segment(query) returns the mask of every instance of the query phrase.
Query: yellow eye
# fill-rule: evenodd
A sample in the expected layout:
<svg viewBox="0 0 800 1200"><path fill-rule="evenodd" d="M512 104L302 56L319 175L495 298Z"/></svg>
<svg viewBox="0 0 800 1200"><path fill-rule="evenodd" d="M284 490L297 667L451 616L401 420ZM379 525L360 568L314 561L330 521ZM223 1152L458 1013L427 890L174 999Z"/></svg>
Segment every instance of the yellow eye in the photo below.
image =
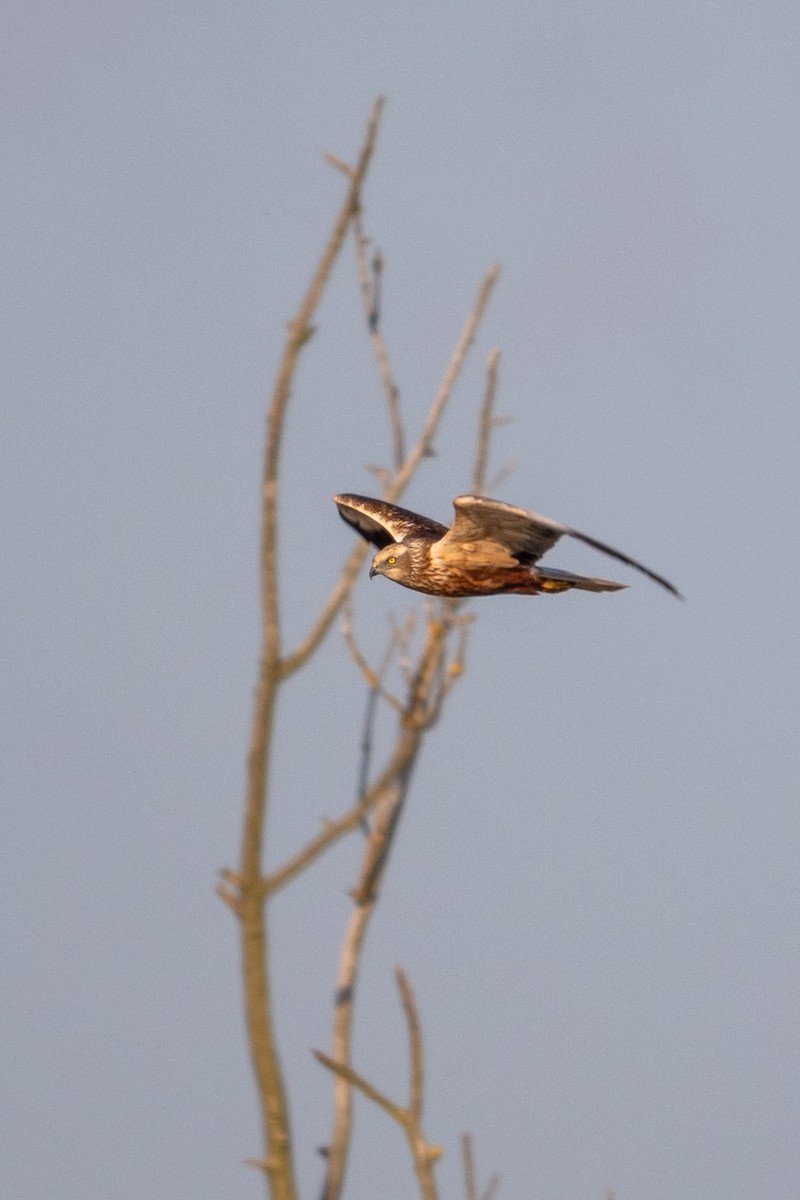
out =
<svg viewBox="0 0 800 1200"><path fill-rule="evenodd" d="M392 556L387 559L387 563L390 565L393 565L397 562L396 557Z"/></svg>

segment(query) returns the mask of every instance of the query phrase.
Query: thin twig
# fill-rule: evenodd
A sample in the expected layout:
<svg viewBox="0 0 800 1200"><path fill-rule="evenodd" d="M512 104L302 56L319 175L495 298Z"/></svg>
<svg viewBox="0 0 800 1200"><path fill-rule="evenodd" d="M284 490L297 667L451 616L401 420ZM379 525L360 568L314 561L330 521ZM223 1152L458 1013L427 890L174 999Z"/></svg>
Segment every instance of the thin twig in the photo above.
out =
<svg viewBox="0 0 800 1200"><path fill-rule="evenodd" d="M360 1090L364 1095L386 1111L390 1116L401 1124L405 1126L405 1113L401 1106L397 1105L345 1063L338 1062L318 1050L313 1050L314 1055L322 1065Z"/></svg>
<svg viewBox="0 0 800 1200"><path fill-rule="evenodd" d="M489 491L496 492L505 481L517 468L519 461L518 456L511 456L506 460L492 478L489 484Z"/></svg>
<svg viewBox="0 0 800 1200"><path fill-rule="evenodd" d="M402 702L384 687L381 681L387 664L394 652L394 636L390 641L382 666L377 672L369 666L356 641L352 627L352 614L349 603L345 607L342 622L342 632L345 643L356 665L364 677L372 696L380 696L392 707L397 711L402 712L403 708Z"/></svg>
<svg viewBox="0 0 800 1200"><path fill-rule="evenodd" d="M359 665L363 664L363 670L369 683L361 747L362 752L356 793L357 803L361 802L368 789L374 729L379 697L398 707L401 702L384 689L381 682L401 641L401 631L393 630L382 661L377 673L369 667L356 643L352 630L352 610L349 601L343 615L343 627L346 641L350 639L351 652ZM369 826L365 815L361 821L362 832L369 834Z"/></svg>
<svg viewBox="0 0 800 1200"><path fill-rule="evenodd" d="M465 1194L466 1200L478 1200L475 1176L475 1168L471 1134L466 1133L462 1135L462 1155L464 1168L465 1190Z"/></svg>
<svg viewBox="0 0 800 1200"><path fill-rule="evenodd" d="M361 747L361 757L356 792L357 804L367 790L372 753L372 746L374 730L380 692L377 686L368 687ZM369 835L369 823L367 817L363 816L360 822L361 829L365 835Z"/></svg>
<svg viewBox="0 0 800 1200"><path fill-rule="evenodd" d="M384 263L379 252L373 256L371 272L368 262L368 239L364 231L361 212L355 215L353 223L356 247L358 272L363 302L374 352L387 403L393 444L393 470L399 470L405 458L405 436L399 409L398 390L392 373L380 324L381 286Z"/></svg>
<svg viewBox="0 0 800 1200"><path fill-rule="evenodd" d="M401 967L396 966L395 975L407 1021L410 1065L410 1078L408 1110L416 1124L421 1123L424 1091L424 1063L422 1039L418 1012L413 991L407 977Z"/></svg>
<svg viewBox="0 0 800 1200"><path fill-rule="evenodd" d="M451 393L487 304L493 287L500 275L500 265L494 265L487 273L479 289L477 298L453 353L438 393L435 399L418 442L408 455L403 465L395 477L386 499L392 502L397 499L422 460L429 451L445 405Z"/></svg>
<svg viewBox="0 0 800 1200"><path fill-rule="evenodd" d="M462 1135L462 1153L464 1169L466 1200L479 1200L477 1188L472 1136L466 1133ZM486 1187L480 1195L480 1200L490 1200L494 1194L500 1181L499 1175L495 1173L490 1177Z"/></svg>
<svg viewBox="0 0 800 1200"><path fill-rule="evenodd" d="M493 1173L490 1178L485 1188L481 1194L480 1200L492 1200L499 1186L500 1180L500 1175L497 1173Z"/></svg>
<svg viewBox="0 0 800 1200"><path fill-rule="evenodd" d="M494 423L493 413L500 354L499 349L492 349L487 362L487 379L481 411L473 480L473 489L475 494L482 495L484 491L491 433Z"/></svg>

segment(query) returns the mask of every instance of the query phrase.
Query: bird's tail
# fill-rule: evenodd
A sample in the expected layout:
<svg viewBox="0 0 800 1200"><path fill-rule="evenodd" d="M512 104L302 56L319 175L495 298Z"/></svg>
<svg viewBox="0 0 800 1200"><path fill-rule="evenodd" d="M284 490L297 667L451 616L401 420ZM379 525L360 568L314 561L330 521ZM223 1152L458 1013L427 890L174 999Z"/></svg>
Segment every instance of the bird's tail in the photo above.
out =
<svg viewBox="0 0 800 1200"><path fill-rule="evenodd" d="M557 569L536 567L536 574L540 582L542 591L552 593L559 592L573 588L595 592L614 591L624 589L627 585L594 577L588 577Z"/></svg>

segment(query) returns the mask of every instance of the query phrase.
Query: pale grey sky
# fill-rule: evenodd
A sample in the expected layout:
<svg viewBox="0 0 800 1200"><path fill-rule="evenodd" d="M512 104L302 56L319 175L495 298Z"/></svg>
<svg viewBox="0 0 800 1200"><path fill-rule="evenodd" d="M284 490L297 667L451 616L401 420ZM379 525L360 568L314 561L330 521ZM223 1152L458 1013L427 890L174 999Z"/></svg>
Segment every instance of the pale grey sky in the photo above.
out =
<svg viewBox="0 0 800 1200"><path fill-rule="evenodd" d="M458 1134L473 1131L480 1173L501 1172L501 1197L731 1200L793 1200L800 1186L798 968L798 575L796 546L799 416L800 13L792 4L650 3L232 4L39 5L10 0L2 30L3 444L3 1074L9 1103L0 1138L2 1193L17 1200L260 1197L263 1182L240 1162L261 1149L242 1026L236 926L212 892L218 867L235 864L258 633L257 528L264 410L285 329L327 234L344 185L321 154L355 155L375 94L389 99L366 195L368 228L385 256L384 328L410 429L418 429L486 267L505 268L437 446L405 503L446 522L452 497L469 486L473 428L489 348L502 348L495 465L519 458L500 495L614 543L673 579L689 599L683 606L635 574L621 595L492 599L476 605L467 672L424 752L365 959L356 1065L395 1095L407 1086L403 1028L390 968L402 962L416 987L428 1049L427 1134L444 1147L441 1195L461 1196ZM390 457L385 418L348 250L341 261L296 381L285 459L287 638L301 635L353 540L330 504L331 492L375 490L366 465ZM328 1129L329 1081L309 1050L327 1047L336 956L359 848L353 841L278 899L274 911L278 1006L303 1195L317 1196ZM317 665L282 698L272 863L352 799L364 690L336 635ZM348 1196L399 1200L415 1193L404 1144L382 1115L361 1105ZM387 619L418 602L386 581L362 580L355 599L361 641L377 654ZM561 544L552 564L606 575L610 565L582 547Z"/></svg>

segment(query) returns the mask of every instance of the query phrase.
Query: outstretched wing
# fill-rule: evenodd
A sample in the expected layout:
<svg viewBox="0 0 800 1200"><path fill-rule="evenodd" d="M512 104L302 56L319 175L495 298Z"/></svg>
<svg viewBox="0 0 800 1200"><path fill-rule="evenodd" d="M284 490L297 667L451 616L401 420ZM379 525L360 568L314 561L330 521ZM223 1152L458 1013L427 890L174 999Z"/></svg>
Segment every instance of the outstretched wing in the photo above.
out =
<svg viewBox="0 0 800 1200"><path fill-rule="evenodd" d="M417 538L430 542L439 540L448 532L446 527L430 519L381 500L353 494L340 494L333 497L341 517L349 524L366 540L379 548Z"/></svg>
<svg viewBox="0 0 800 1200"><path fill-rule="evenodd" d="M507 551L523 565L532 565L564 535L571 536L641 572L681 599L678 589L666 579L629 556L587 535L543 516L487 498L474 496L461 496L454 501L456 516L453 526L439 548L444 551L450 543L454 550L456 543L475 542L490 542Z"/></svg>
<svg viewBox="0 0 800 1200"><path fill-rule="evenodd" d="M499 557L505 551L524 566L532 565L568 531L564 526L541 516L499 501L477 496L461 496L454 499L455 521L438 549L443 553L451 553L464 544L475 545L483 558Z"/></svg>

